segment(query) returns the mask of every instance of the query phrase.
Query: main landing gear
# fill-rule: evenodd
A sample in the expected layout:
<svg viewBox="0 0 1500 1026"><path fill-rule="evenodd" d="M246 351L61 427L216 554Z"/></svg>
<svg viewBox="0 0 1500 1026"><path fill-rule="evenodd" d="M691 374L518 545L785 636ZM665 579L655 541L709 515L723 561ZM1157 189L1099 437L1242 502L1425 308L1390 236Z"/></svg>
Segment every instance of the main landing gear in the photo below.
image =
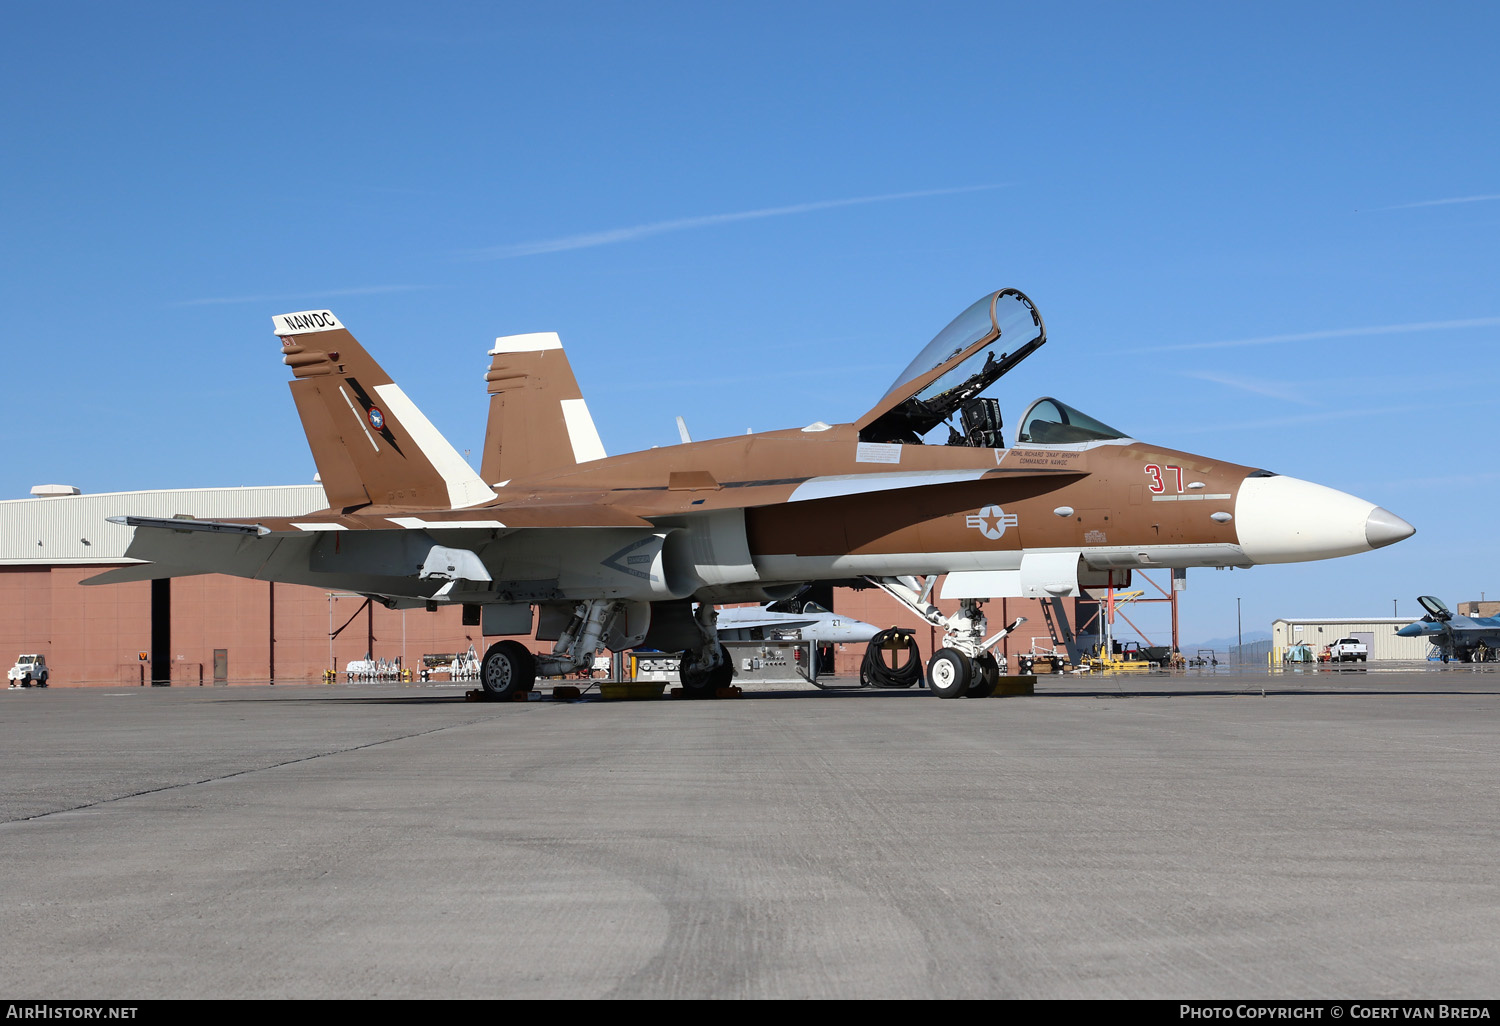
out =
<svg viewBox="0 0 1500 1026"><path fill-rule="evenodd" d="M716 625L717 614L711 602L700 602L694 614L694 624L702 640L701 648L683 652L678 666L683 696L692 699L705 699L717 697L719 689L730 686L734 674L733 661L726 647L718 640Z"/></svg>
<svg viewBox="0 0 1500 1026"><path fill-rule="evenodd" d="M992 653L993 646L1023 623L1025 618L1018 618L990 638L985 638L987 623L979 599L962 599L957 613L946 617L929 601L936 579L935 575L924 582L912 577L867 578L932 625L944 628L943 645L928 661L928 688L941 698L986 697L992 695L998 686L1000 670L998 661Z"/></svg>
<svg viewBox="0 0 1500 1026"><path fill-rule="evenodd" d="M520 642L505 639L489 647L481 660L480 679L484 689L492 698L509 698L532 691L538 676L559 677L591 665L596 654L604 647L617 651L638 645L645 635L649 621L649 607L643 602L597 599L578 603L571 620L558 637L551 654L533 654Z"/></svg>
<svg viewBox="0 0 1500 1026"><path fill-rule="evenodd" d="M504 640L493 645L486 651L481 664L480 680L485 691L494 697L507 698L533 690L537 676L535 658L525 646L516 641Z"/></svg>

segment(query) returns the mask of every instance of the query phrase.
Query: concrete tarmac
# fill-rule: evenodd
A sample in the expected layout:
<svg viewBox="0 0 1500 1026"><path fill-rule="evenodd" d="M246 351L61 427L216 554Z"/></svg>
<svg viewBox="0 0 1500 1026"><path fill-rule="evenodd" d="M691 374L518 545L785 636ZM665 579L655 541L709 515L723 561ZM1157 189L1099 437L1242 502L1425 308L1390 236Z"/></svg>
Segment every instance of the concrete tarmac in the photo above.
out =
<svg viewBox="0 0 1500 1026"><path fill-rule="evenodd" d="M763 684L732 701L466 703L463 684L51 689L1 692L0 978L13 999L294 998L1497 998L1500 987L1500 672L1456 665L1402 670L1040 678L1037 696L943 702L925 692L839 692Z"/></svg>

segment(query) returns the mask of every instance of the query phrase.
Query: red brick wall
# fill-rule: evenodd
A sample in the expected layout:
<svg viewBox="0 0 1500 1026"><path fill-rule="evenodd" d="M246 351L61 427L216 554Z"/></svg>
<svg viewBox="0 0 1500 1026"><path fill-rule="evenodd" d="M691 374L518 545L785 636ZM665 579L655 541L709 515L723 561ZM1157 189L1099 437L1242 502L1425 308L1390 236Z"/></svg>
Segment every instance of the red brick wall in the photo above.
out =
<svg viewBox="0 0 1500 1026"><path fill-rule="evenodd" d="M146 582L84 587L79 582L109 567L27 567L0 568L0 664L7 666L22 652L44 653L57 684L112 685L150 680L150 663L140 663L138 653L150 651L150 584ZM214 683L214 649L226 649L228 678L231 683L266 683L271 669L270 599L272 584L218 575L177 578L171 582L172 634L172 676L174 683ZM378 658L395 659L405 654L404 666L419 668L422 654L464 652L471 642L481 654L485 646L477 627L463 627L460 609L392 611L375 604L372 612L361 612L333 643L333 663L338 672L370 651ZM351 618L365 600L352 597L333 597L322 589L280 584L275 587L275 679L287 682L318 680L329 665L330 604L335 629Z"/></svg>
<svg viewBox="0 0 1500 1026"><path fill-rule="evenodd" d="M0 567L0 665L7 667L22 652L44 653L57 684L116 685L150 680L150 663L140 663L137 653L150 651L150 583L141 582L83 588L78 582L109 567ZM478 627L464 627L460 609L392 611L377 605L354 616L364 600L309 587L277 584L275 590L275 680L286 682L318 680L330 664L330 610L334 629L354 617L333 644L332 665L341 676L347 663L371 654L418 670L424 653L462 653L472 644L481 655L486 646ZM230 683L263 683L271 678L271 584L217 575L177 578L171 582L173 682L185 684L214 683L214 649L226 649ZM900 626L915 630L925 660L939 643L940 634L878 589L840 589L834 592L834 610L881 627ZM1029 620L997 647L1007 656L1029 650L1032 638L1048 634L1039 603L1031 599L994 600L985 606L992 634L1018 615ZM836 674L856 676L866 648L862 643L842 646L836 657ZM957 602L938 602L945 614L957 609ZM533 650L550 651L550 643L529 642Z"/></svg>

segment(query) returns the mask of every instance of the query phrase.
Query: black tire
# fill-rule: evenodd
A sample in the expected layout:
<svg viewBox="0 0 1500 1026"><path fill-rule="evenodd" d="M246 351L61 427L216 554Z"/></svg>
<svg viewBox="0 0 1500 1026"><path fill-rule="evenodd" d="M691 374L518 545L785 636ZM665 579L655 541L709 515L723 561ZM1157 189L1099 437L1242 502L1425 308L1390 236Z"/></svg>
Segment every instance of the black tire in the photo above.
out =
<svg viewBox="0 0 1500 1026"><path fill-rule="evenodd" d="M941 648L928 661L927 674L929 689L940 698L962 698L969 691L974 675L972 663L965 655L951 648Z"/></svg>
<svg viewBox="0 0 1500 1026"><path fill-rule="evenodd" d="M529 650L519 642L507 640L492 645L486 652L481 662L480 679L485 692L494 697L506 698L533 690L536 677L535 659Z"/></svg>
<svg viewBox="0 0 1500 1026"><path fill-rule="evenodd" d="M973 660L975 673L967 694L971 698L984 698L991 697L997 688L1000 674L997 660L991 653L985 653Z"/></svg>
<svg viewBox="0 0 1500 1026"><path fill-rule="evenodd" d="M684 652L679 668L679 677L685 698L702 699L714 698L719 688L728 687L732 681L734 670L729 652L725 646L721 644L720 649L721 660L719 665L709 670L690 670Z"/></svg>

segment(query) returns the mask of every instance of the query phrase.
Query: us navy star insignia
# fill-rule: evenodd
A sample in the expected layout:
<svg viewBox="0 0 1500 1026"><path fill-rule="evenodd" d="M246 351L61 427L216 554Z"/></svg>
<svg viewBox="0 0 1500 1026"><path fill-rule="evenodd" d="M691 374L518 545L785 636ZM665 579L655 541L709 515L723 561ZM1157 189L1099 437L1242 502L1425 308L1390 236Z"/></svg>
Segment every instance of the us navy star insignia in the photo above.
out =
<svg viewBox="0 0 1500 1026"><path fill-rule="evenodd" d="M1018 522L1018 514L1006 514L1000 506L990 505L984 507L975 514L969 514L966 518L966 526L978 530L987 540L998 540L1003 536L1007 528L1016 526Z"/></svg>

